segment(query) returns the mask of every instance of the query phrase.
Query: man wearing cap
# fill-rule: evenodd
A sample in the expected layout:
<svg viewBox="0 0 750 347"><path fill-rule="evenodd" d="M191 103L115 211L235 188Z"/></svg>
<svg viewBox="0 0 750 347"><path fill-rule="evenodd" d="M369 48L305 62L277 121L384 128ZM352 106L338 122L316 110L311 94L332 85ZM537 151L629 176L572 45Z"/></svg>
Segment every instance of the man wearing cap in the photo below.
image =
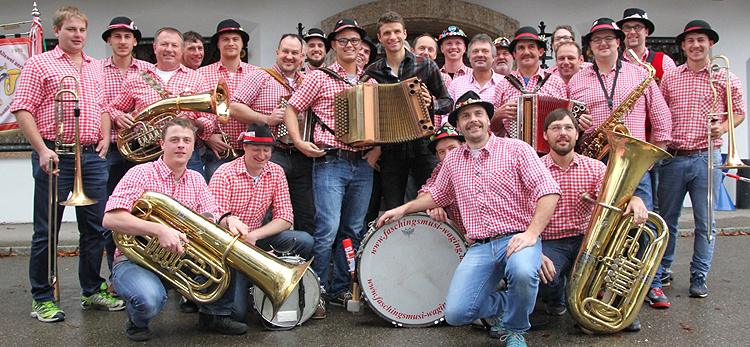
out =
<svg viewBox="0 0 750 347"><path fill-rule="evenodd" d="M497 53L492 39L487 34L477 34L472 39L468 46L468 54L470 63L473 70L471 74L459 77L453 80L449 89L449 93L452 99L456 99L470 90L475 91L484 101L493 102L495 95L495 88L504 80L503 75L496 74L492 68L493 61Z"/></svg>
<svg viewBox="0 0 750 347"><path fill-rule="evenodd" d="M660 167L661 180L658 189L659 212L669 227L670 238L661 263L663 279L670 280L670 268L674 260L677 226L686 192L690 194L694 213L695 235L692 260L690 264L690 297L707 297L706 277L712 258L717 237L709 243L707 239L709 231L715 234L715 222L707 220L708 209L713 207L707 206L707 195L710 188L713 194L713 203L717 204L721 181L721 174L718 168L722 163L720 148L723 142L721 136L727 132L730 126L737 127L745 118L746 110L741 82L735 75L725 69L711 72L710 50L719 40L719 35L704 20L693 20L688 23L676 40L687 55L687 62L674 69L666 71L661 82L661 88L672 115L673 133L667 151L675 157L671 160L663 160ZM733 124L728 124L726 115L721 113L727 112L727 73L729 77L732 98ZM714 163L713 178L713 187L708 187L707 150L712 150ZM719 115L710 117L718 120L711 123L711 134L714 148L708 148L707 124L711 112ZM721 81L714 84L718 98L715 110L711 108L713 97L709 82L711 78ZM712 229L706 228L709 222Z"/></svg>
<svg viewBox="0 0 750 347"><path fill-rule="evenodd" d="M463 60L464 53L469 42L469 39L461 29L455 26L449 26L438 38L438 45L445 58L445 62L440 71L449 75L452 79L471 74L472 68L465 66Z"/></svg>
<svg viewBox="0 0 750 347"><path fill-rule="evenodd" d="M409 213L454 204L458 207L468 237L474 241L454 274L445 302L445 318L450 325L465 325L481 318L495 318L495 329L507 333L507 344L515 346L527 346L522 334L530 328L529 316L534 309L538 286L538 272L541 265L542 246L539 237L551 217L560 194L560 189L533 149L520 140L497 137L489 133L489 123L494 111L491 103L482 101L475 92L469 91L457 101L455 110L449 114L449 122L461 131L466 140L465 144L449 153L437 178L427 194L397 208L385 212L378 221L378 228L385 223L392 223ZM495 286L505 277L509 279L507 292L494 291Z"/></svg>
<svg viewBox="0 0 750 347"><path fill-rule="evenodd" d="M229 94L233 95L240 87L243 80L253 71L257 69L257 67L241 61L240 57L243 49L247 44L249 37L237 21L230 19L225 19L218 24L217 31L211 38L211 45L217 47L220 53L220 61L200 68L197 70L203 76L207 85L215 87L220 79L224 79L228 87ZM238 135L244 130L245 126L236 118L230 117L226 125L221 125L217 117L214 126L214 134L211 134L205 142L209 149L204 156L206 177L209 181L213 173L220 165L235 158L219 159L219 153L231 150L236 141ZM229 144L223 139L226 134Z"/></svg>
<svg viewBox="0 0 750 347"><path fill-rule="evenodd" d="M276 142L268 125L252 123L241 136L240 142L244 152L243 156L219 167L210 181L209 187L218 207L219 212L223 215L229 214L228 218L238 218L247 229L242 238L246 243L253 244L266 251L277 250L300 256L304 259L309 259L313 244L312 236L304 231L289 230L293 222L293 211L284 171L279 165L269 162L273 147ZM247 311L249 279L233 270L231 275L237 277L234 294L232 315L233 319L239 322L245 321ZM272 220L264 224L265 212L272 209Z"/></svg>
<svg viewBox="0 0 750 347"><path fill-rule="evenodd" d="M513 65L513 58L512 54L509 50L509 46L510 42L507 38L503 37L499 37L494 40L494 45L496 50L496 54L493 61L492 68L494 72L503 76L507 76L512 71Z"/></svg>
<svg viewBox="0 0 750 347"><path fill-rule="evenodd" d="M361 48L357 58L357 63L358 67L364 69L372 63L374 63L377 56L377 47L367 35L364 39L364 44Z"/></svg>
<svg viewBox="0 0 750 347"><path fill-rule="evenodd" d="M302 82L303 77L299 69L304 62L303 39L296 34L283 34L276 51L276 63L269 69L259 69L250 73L240 88L232 95L231 116L239 120L243 123L251 123L268 124L272 132L277 130L277 126L284 121L285 108L280 105L280 99L289 98ZM270 161L279 165L284 169L294 211L294 225L297 230L305 231L312 235L315 231L314 219L315 213L312 185L312 173L313 159L305 155L294 147L275 141ZM237 138L241 133L229 135L232 139Z"/></svg>
<svg viewBox="0 0 750 347"><path fill-rule="evenodd" d="M101 63L85 54L83 48L86 42L88 21L86 15L76 7L64 6L53 13L53 32L60 42L53 50L30 57L25 63L19 78L16 94L10 106L10 110L16 118L20 129L33 148L31 155L32 174L34 179L34 224L29 261L29 277L31 285L32 305L31 317L43 322L55 322L64 320L65 313L56 305L54 291L48 280L48 237L50 228L48 224L50 177L56 174L58 197L65 200L74 185L75 155L59 155L54 151L57 131L55 124L56 113L55 96L62 89L77 90L79 99L81 174L87 197L99 201L92 205L76 207L78 217L80 256L78 268L82 308L115 311L125 308L122 300L114 299L106 292L107 286L100 273L106 231L100 224L106 201L107 163L105 158L109 143L110 115L105 111L103 74ZM72 103L63 106L61 137L62 143L71 145L75 142L74 111ZM77 84L70 79L60 80L65 75L75 76L78 80ZM58 217L63 215L63 208L55 202ZM59 232L60 220L55 229Z"/></svg>
<svg viewBox="0 0 750 347"><path fill-rule="evenodd" d="M307 63L302 68L302 72L305 73L315 70L323 66L326 54L331 49L331 45L322 30L317 28L312 28L304 35L304 39L307 45Z"/></svg>
<svg viewBox="0 0 750 347"><path fill-rule="evenodd" d="M573 41L559 43L555 51L556 65L547 70L549 72L560 77L566 85L570 82L570 79L584 67L592 65L591 63L585 62L582 53L580 45Z"/></svg>
<svg viewBox="0 0 750 347"><path fill-rule="evenodd" d="M144 192L153 191L169 195L194 212L206 215L213 221L220 212L202 175L186 167L193 151L195 139L194 127L188 120L176 117L165 124L161 132L161 147L164 153L155 161L137 165L124 176L107 202L102 223L106 228L125 235L156 237L160 246L168 252L183 254L183 244L188 242L186 235L180 231L159 223L138 218L129 212ZM131 260L117 249L113 271L113 285L127 302L128 318L126 325L126 337L137 342L150 339L149 323L163 308L167 299L166 288L158 275ZM247 326L243 323L230 319L234 291L226 291L215 303L201 306L198 324L199 329L230 335L238 335L246 332ZM235 235L240 234L247 238L247 227L237 218L224 218L217 223ZM230 276L231 288L237 276Z"/></svg>
<svg viewBox="0 0 750 347"><path fill-rule="evenodd" d="M379 148L361 147L351 147L335 138L334 94L349 88L358 82L364 71L356 66L356 58L366 32L353 20L343 19L338 21L328 38L336 53L337 60L325 70L319 69L308 73L299 87L292 96L285 111L285 124L296 148L309 157L315 157L313 172L313 193L316 204L314 244L312 255L314 259L311 267L322 280L323 296L329 299L336 298L347 290L350 277L343 247L337 247L333 257L333 278L329 286L327 282L335 240L350 238L356 251L360 243L359 234L364 226L364 220L371 194L372 172L380 153ZM306 111L310 107L318 119L314 129L313 142L304 141L300 136L297 114ZM324 302L322 299L312 318L324 318L326 314ZM368 79L368 83L376 83L375 79Z"/></svg>
<svg viewBox="0 0 750 347"><path fill-rule="evenodd" d="M193 94L202 92L214 87L207 84L201 74L182 65L180 61L183 51L183 41L181 33L177 29L167 27L159 29L156 33L153 44L157 62L156 66L151 66L144 74L132 74L126 78L121 91L110 105L110 113L116 118L129 112L133 118L153 103L167 97L176 97L181 94ZM216 115L190 111L183 111L178 115L188 118L196 127L199 138L206 140L214 131ZM203 163L197 151L193 151L188 167L204 175ZM126 119L121 126L131 126L132 122Z"/></svg>
<svg viewBox="0 0 750 347"><path fill-rule="evenodd" d="M509 129L512 120L516 120L517 114L517 98L524 94L536 94L547 95L559 98L567 98L564 82L558 77L544 71L539 65L539 59L545 52L546 42L539 37L535 28L528 26L517 29L513 41L509 43L509 48L518 64L518 70L512 72L496 86L494 98L495 112L491 129L496 133Z"/></svg>
<svg viewBox="0 0 750 347"><path fill-rule="evenodd" d="M134 48L141 37L141 32L128 17L114 17L102 35L103 40L112 48L113 55L101 61L104 75L104 103L109 104L120 93L122 85L127 76L136 74L141 71L145 71L152 67L150 63L134 58L132 54ZM117 184L127 171L136 164L126 159L120 154L117 145L117 134L121 128L128 128L127 124L132 124L133 120L131 114L123 114L111 120L110 143L107 159L109 170L107 186L107 193L111 194ZM111 273L115 245L111 237L111 232L107 232L105 236L106 242L105 246L108 265ZM114 288L107 288L111 292Z"/></svg>
<svg viewBox="0 0 750 347"><path fill-rule="evenodd" d="M431 142L428 144L428 148L437 158L440 161L433 171L430 177L419 191L419 195L427 194L437 178L442 167L443 161L450 151L459 147L465 143L465 139L456 128L448 124L439 128L431 138ZM450 205L445 208L441 207L425 210L430 217L439 222L447 222L449 218L459 227L461 233L465 235L465 230L461 221L459 212L455 205Z"/></svg>
<svg viewBox="0 0 750 347"><path fill-rule="evenodd" d="M637 8L629 8L624 11L623 18L617 24L625 34L624 45L626 49L632 49L641 61L649 63L656 71L656 80L660 81L664 72L676 66L674 60L664 53L650 51L646 46L646 38L654 33L655 27L652 21L650 21L647 14L644 10ZM627 53L623 57L623 61L638 65Z"/></svg>
<svg viewBox="0 0 750 347"><path fill-rule="evenodd" d="M183 39L184 53L181 59L182 64L188 68L196 71L202 64L204 57L204 47L203 43L204 39L200 34L194 31L189 31L183 34Z"/></svg>
<svg viewBox="0 0 750 347"><path fill-rule="evenodd" d="M601 18L593 22L590 32L583 37L583 46L589 46L594 57L594 63L584 68L573 76L567 86L570 98L585 103L593 118L593 124L583 134L585 140L593 130L601 126L610 115L634 89L646 80L648 74L644 69L621 61L619 48L625 35L611 18ZM655 81L651 81L625 117L621 118L633 137L645 141L645 121L648 116L653 124L651 143L663 149L671 138L672 126L670 112ZM647 296L651 306L655 308L669 308L669 303L661 288L660 270L658 270ZM634 194L642 199L649 211L653 210L651 175L646 172Z"/></svg>

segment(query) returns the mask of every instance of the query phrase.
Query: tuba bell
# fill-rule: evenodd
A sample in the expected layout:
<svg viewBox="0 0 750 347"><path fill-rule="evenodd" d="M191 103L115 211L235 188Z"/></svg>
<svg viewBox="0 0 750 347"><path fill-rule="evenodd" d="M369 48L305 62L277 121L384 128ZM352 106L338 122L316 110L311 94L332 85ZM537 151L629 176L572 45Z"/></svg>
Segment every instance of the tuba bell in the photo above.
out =
<svg viewBox="0 0 750 347"><path fill-rule="evenodd" d="M643 176L653 164L664 158L672 158L669 154L657 147L629 136L611 131L606 131L609 148L609 160L601 191L594 208L591 220L566 289L567 305L574 320L588 333L611 333L619 331L630 325L635 318L649 289L667 245L668 231L666 224L659 215L649 211L648 222L631 228L632 216L622 217L623 211ZM597 298L601 291L605 295L601 298ZM591 200L584 196L583 200Z"/></svg>
<svg viewBox="0 0 750 347"><path fill-rule="evenodd" d="M181 112L186 111L204 112L215 114L222 123L226 123L229 116L229 107L230 103L228 87L224 79L220 78L214 90L201 93L165 98L153 103L140 112L135 118L132 126L119 132L117 136L117 147L121 154L128 160L139 163L151 160L161 155L162 150L159 144L161 137L161 132L163 125Z"/></svg>
<svg viewBox="0 0 750 347"><path fill-rule="evenodd" d="M113 232L113 238L119 250L132 261L154 272L174 286L180 293L196 302L204 304L214 302L225 292L229 284L230 274L228 266L232 267L247 277L263 291L272 303L275 315L292 292L304 274L311 261L296 266L279 260L254 245L238 242L240 235L234 236L205 217L194 212L172 198L162 193L146 191L134 205L130 213L141 219L162 224L185 234L190 242L183 246L184 254L171 253L160 247L158 238L146 236L134 236ZM207 280L202 283L195 280L195 275L203 275Z"/></svg>

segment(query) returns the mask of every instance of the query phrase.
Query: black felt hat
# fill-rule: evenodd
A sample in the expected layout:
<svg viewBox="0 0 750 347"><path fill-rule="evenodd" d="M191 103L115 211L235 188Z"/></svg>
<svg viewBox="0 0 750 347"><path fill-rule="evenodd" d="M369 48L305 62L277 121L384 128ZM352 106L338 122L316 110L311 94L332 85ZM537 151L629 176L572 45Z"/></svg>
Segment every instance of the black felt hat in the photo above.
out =
<svg viewBox="0 0 750 347"><path fill-rule="evenodd" d="M324 43L326 48L326 52L328 52L331 48L330 42L328 41L326 36L325 34L321 29L317 28L311 28L311 29L307 31L304 35L304 39L306 43L310 43L309 42L310 39L317 38L321 39Z"/></svg>
<svg viewBox="0 0 750 347"><path fill-rule="evenodd" d="M332 32L328 36L328 40L331 45L336 38L336 34L346 29L353 29L357 31L360 35L360 39L364 39L367 35L366 31L358 25L356 21L349 19L340 19L336 24Z"/></svg>
<svg viewBox="0 0 750 347"><path fill-rule="evenodd" d="M637 8L629 8L624 11L623 18L615 24L622 28L623 23L630 21L638 21L643 23L645 27L649 29L649 35L652 35L655 29L654 23L650 21L647 14L644 10Z"/></svg>
<svg viewBox="0 0 750 347"><path fill-rule="evenodd" d="M225 19L218 24L217 28L217 32L212 36L211 41L211 45L216 46L220 35L225 33L234 32L238 33L242 38L244 47L246 47L249 40L249 33L248 35L236 20L230 19Z"/></svg>
<svg viewBox="0 0 750 347"><path fill-rule="evenodd" d="M492 103L481 100L480 96L474 91L471 90L459 97L455 105L455 108L449 115L448 121L451 126L456 126L458 114L462 108L473 105L477 104L485 108L487 112L489 119L493 118L494 112L494 107Z"/></svg>
<svg viewBox="0 0 750 347"><path fill-rule="evenodd" d="M582 42L583 46L589 45L590 40L593 33L600 31L606 30L610 30L614 31L617 37L621 40L625 39L625 34L613 20L609 18L604 17L594 21L591 28L589 33L582 38Z"/></svg>
<svg viewBox="0 0 750 347"><path fill-rule="evenodd" d="M142 36L140 30L138 30L133 21L132 21L127 17L119 16L112 19L106 30L102 33L102 39L106 42L110 36L111 32L117 29L123 29L131 31L135 37L136 41L140 41Z"/></svg>
<svg viewBox="0 0 750 347"><path fill-rule="evenodd" d="M530 40L537 41L540 48L546 49L546 41L539 37L538 31L534 28L530 26L526 26L518 29L515 34L513 40L509 44L508 49L512 54L518 41L523 40Z"/></svg>
<svg viewBox="0 0 750 347"><path fill-rule="evenodd" d="M464 136L454 127L447 124L439 128L431 137L431 141L427 146L431 153L436 154L436 145L442 140L448 138L455 138L461 142L465 142Z"/></svg>
<svg viewBox="0 0 750 347"><path fill-rule="evenodd" d="M276 144L276 141L271 131L269 126L265 124L260 125L256 123L251 123L246 132L240 134L239 142L245 144L265 145L272 146Z"/></svg>
<svg viewBox="0 0 750 347"><path fill-rule="evenodd" d="M691 20L685 27L683 33L679 34L676 38L676 42L679 46L684 40L686 35L693 32L706 34L709 38L711 40L716 44L719 40L719 35L711 27L708 23L702 20Z"/></svg>
<svg viewBox="0 0 750 347"><path fill-rule="evenodd" d="M377 57L378 51L377 47L373 42L369 36L365 36L363 40L369 47L370 48L370 52L369 56L368 65L373 63L374 61Z"/></svg>
<svg viewBox="0 0 750 347"><path fill-rule="evenodd" d="M509 40L505 37L499 37L494 40L494 44L496 48L509 48L510 46L510 40Z"/></svg>

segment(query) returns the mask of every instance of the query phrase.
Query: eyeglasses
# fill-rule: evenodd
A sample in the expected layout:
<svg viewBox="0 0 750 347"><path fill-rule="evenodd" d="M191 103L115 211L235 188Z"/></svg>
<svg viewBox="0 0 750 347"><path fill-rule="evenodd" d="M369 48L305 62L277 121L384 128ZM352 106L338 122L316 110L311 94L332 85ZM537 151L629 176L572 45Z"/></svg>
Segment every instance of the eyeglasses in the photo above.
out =
<svg viewBox="0 0 750 347"><path fill-rule="evenodd" d="M628 32L632 30L633 30L636 32L641 32L645 27L642 25L638 25L632 26L628 25L624 25L622 28L623 33L624 32Z"/></svg>
<svg viewBox="0 0 750 347"><path fill-rule="evenodd" d="M562 125L553 125L548 128L549 131L555 132L559 132L564 129L567 132L571 132L575 131L575 127L572 125L560 126Z"/></svg>
<svg viewBox="0 0 750 347"><path fill-rule="evenodd" d="M569 41L573 41L573 37L569 35L563 35L565 36L560 36L554 37L554 42Z"/></svg>
<svg viewBox="0 0 750 347"><path fill-rule="evenodd" d="M354 46L359 46L362 41L360 38L349 38L351 39L341 38L343 39L339 39L333 40L337 42L338 42L339 46L344 47L349 43L351 43L353 47Z"/></svg>
<svg viewBox="0 0 750 347"><path fill-rule="evenodd" d="M604 37L599 37L591 39L591 43L596 44L600 44L603 40L609 43L613 42L616 38L615 36L606 36Z"/></svg>

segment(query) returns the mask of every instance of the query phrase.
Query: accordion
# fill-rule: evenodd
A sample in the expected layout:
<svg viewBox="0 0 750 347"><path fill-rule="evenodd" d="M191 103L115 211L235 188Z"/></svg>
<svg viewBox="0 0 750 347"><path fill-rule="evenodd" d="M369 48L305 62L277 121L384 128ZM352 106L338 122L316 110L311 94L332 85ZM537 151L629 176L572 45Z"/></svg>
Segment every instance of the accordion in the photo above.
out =
<svg viewBox="0 0 750 347"><path fill-rule="evenodd" d="M335 137L344 143L354 146L359 146L401 143L428 136L434 133L434 127L429 114L428 108L421 96L421 81L414 77L399 83L389 84L374 84L368 83L360 84L336 94L335 99Z"/></svg>
<svg viewBox="0 0 750 347"><path fill-rule="evenodd" d="M308 110L297 115L300 135L303 141L311 142L313 137L313 131L314 123L313 118L310 114L312 111L309 107ZM288 132L285 124L282 122L276 125L274 132L272 132L275 138L280 142L293 147L293 142L291 137ZM288 101L291 96L282 96L280 99L280 106L285 107L289 106Z"/></svg>
<svg viewBox="0 0 750 347"><path fill-rule="evenodd" d="M562 108L570 110L574 115L577 120L586 109L585 104L578 101L558 98L546 95L530 94L525 94L518 97L517 106L517 117L515 121L510 121L508 128L508 137L520 139L532 146L539 153L549 153L550 149L548 142L543 138L544 128L544 122L548 114L555 109Z"/></svg>

